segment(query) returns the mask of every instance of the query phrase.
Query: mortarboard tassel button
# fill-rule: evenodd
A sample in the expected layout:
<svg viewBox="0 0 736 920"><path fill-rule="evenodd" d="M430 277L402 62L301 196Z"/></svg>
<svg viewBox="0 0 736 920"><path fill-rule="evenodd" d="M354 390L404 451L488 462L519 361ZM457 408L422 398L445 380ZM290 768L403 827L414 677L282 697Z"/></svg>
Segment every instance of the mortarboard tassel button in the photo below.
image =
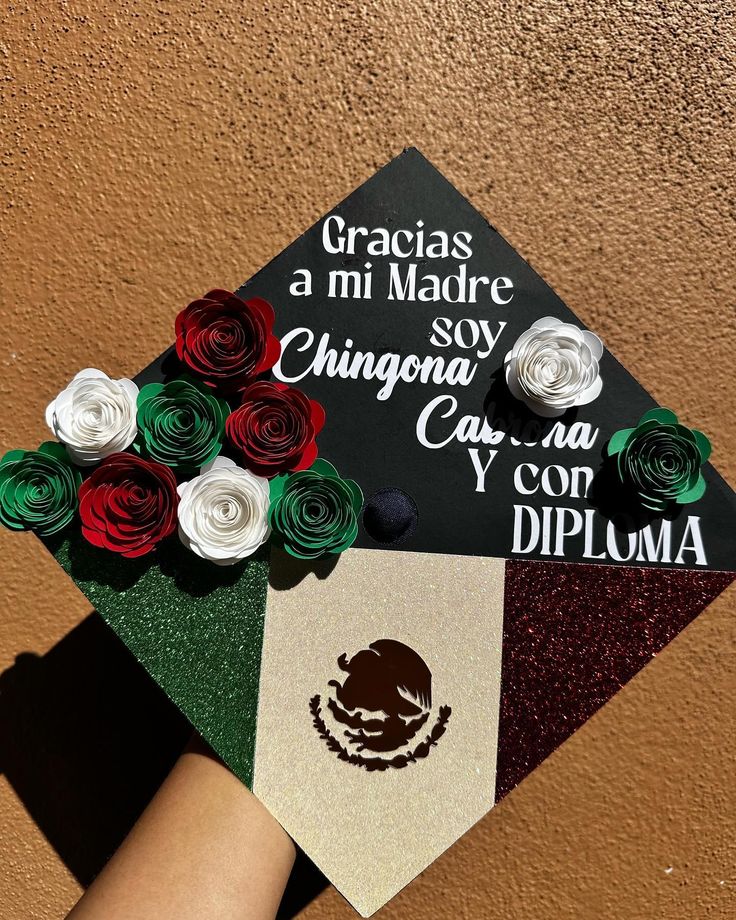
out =
<svg viewBox="0 0 736 920"><path fill-rule="evenodd" d="M388 545L402 543L414 534L418 523L419 516L416 504L409 494L398 488L383 488L376 491L366 502L363 512L363 524L368 535L377 542Z"/></svg>

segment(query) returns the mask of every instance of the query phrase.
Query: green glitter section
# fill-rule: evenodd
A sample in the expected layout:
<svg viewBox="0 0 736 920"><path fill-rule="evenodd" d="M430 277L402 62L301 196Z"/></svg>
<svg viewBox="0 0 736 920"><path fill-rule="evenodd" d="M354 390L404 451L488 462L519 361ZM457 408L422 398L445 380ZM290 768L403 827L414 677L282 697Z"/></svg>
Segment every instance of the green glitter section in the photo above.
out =
<svg viewBox="0 0 736 920"><path fill-rule="evenodd" d="M166 541L150 556L132 560L92 547L77 531L62 538L44 540L47 547L109 625L234 773L250 788L253 778L259 681L268 577L268 552L265 548L253 557L232 567L220 567L199 558L174 539Z"/></svg>

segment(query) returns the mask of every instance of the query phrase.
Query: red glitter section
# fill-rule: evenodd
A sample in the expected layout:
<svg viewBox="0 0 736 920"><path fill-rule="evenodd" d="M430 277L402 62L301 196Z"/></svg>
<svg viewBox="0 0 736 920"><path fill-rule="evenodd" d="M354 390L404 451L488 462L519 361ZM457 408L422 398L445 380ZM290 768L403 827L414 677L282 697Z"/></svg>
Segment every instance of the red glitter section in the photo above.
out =
<svg viewBox="0 0 736 920"><path fill-rule="evenodd" d="M510 560L506 561L503 657L496 800L500 800L621 688L724 589L736 578L736 573Z"/></svg>

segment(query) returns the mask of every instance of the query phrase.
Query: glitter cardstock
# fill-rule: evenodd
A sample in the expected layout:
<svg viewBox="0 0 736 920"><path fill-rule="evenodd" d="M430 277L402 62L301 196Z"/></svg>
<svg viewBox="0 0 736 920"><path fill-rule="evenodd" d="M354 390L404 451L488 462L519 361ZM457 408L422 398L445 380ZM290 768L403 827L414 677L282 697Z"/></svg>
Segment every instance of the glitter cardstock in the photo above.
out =
<svg viewBox="0 0 736 920"><path fill-rule="evenodd" d="M300 388L323 407L328 421L317 437L319 454L361 489L366 500L357 539L342 555L306 562L275 548L229 567L214 566L175 543L138 560L111 557L73 534L47 538L47 546L123 641L234 772L248 785L360 913L367 917L416 876L593 714L736 577L736 503L732 489L708 462L708 418L681 420L663 410L475 208L414 148L383 167L236 292L272 303L282 352L270 378ZM576 354L573 377L551 393L540 356L561 337ZM139 387L169 380L175 359L171 348L135 379ZM685 478L676 475L682 457L690 464Z"/></svg>

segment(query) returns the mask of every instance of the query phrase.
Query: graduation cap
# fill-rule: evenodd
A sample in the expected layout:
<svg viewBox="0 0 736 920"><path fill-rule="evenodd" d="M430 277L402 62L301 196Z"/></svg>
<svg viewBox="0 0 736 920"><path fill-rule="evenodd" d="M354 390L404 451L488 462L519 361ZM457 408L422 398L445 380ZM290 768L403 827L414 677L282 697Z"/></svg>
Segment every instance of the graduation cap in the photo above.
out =
<svg viewBox="0 0 736 920"><path fill-rule="evenodd" d="M9 527L33 526L85 595L197 729L362 915L370 915L417 875L552 752L736 577L735 494L708 462L708 438L657 404L500 235L417 150L410 148L371 178L235 292L214 291L187 308L177 322L177 344L130 382L118 383L120 452L98 464L100 454L68 430L69 391L50 406L49 419L66 451L52 444L30 458L12 451L0 467L0 513ZM243 328L224 325L214 343L226 369L201 351L197 336L214 310L220 318L247 302L248 335L260 341L259 360L246 368L227 365ZM164 467L144 493L158 523L146 533L124 514L114 491L121 469L142 462ZM24 462L54 473L54 495L37 492L38 478L20 476ZM237 496L207 513L207 491L238 480ZM232 518L244 508L258 523L233 536ZM75 382L76 390L107 386L96 371ZM292 416L300 421L297 449L285 433ZM66 497L78 493L80 526Z"/></svg>

